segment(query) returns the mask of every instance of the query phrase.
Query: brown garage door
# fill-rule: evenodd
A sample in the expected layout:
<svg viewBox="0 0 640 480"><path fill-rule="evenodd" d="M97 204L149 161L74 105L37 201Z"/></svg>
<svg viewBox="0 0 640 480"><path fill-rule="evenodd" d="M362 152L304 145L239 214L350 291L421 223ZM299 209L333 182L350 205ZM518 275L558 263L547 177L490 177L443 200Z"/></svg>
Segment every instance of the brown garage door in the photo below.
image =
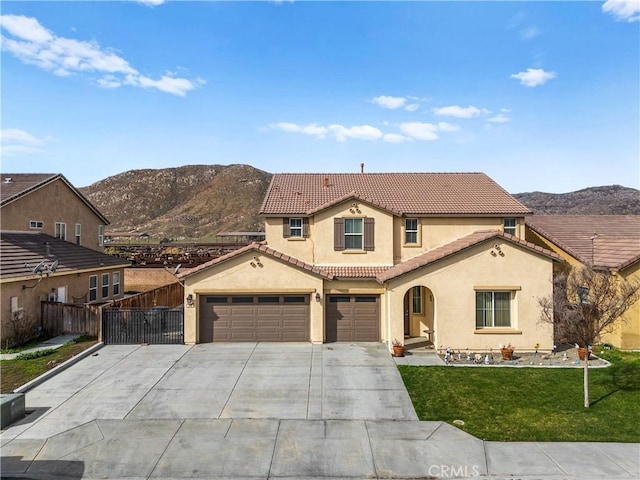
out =
<svg viewBox="0 0 640 480"><path fill-rule="evenodd" d="M380 319L379 296L375 295L328 295L326 309L326 320L325 333L327 342L380 341Z"/></svg>
<svg viewBox="0 0 640 480"><path fill-rule="evenodd" d="M216 296L200 296L199 341L202 343L223 341L230 342L259 341L309 341L309 295L216 295Z"/></svg>

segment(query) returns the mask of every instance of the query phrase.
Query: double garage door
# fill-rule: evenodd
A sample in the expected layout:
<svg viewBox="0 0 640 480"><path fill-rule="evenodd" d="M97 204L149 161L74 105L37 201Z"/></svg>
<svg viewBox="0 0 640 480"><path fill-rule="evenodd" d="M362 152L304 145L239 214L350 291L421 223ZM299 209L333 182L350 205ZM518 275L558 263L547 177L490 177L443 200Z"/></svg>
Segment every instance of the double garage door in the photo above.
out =
<svg viewBox="0 0 640 480"><path fill-rule="evenodd" d="M199 342L244 342L267 341L281 342L310 340L310 295L207 295L200 297L199 334ZM380 297L376 295L327 295L325 299L325 342L376 342L380 340Z"/></svg>
<svg viewBox="0 0 640 480"><path fill-rule="evenodd" d="M309 295L216 295L216 296L200 296L199 343L214 342L293 341L309 341Z"/></svg>

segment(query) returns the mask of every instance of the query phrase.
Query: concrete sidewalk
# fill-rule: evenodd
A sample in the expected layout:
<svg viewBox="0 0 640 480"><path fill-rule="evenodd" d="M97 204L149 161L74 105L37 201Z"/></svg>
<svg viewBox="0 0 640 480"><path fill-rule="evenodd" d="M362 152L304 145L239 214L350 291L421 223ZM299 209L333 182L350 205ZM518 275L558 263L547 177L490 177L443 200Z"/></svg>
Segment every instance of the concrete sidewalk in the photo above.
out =
<svg viewBox="0 0 640 480"><path fill-rule="evenodd" d="M382 344L224 344L145 346L106 346L27 393L27 408L34 412L0 433L2 476L33 478L316 478L452 478L470 477L560 479L636 479L640 477L639 444L533 443L483 442L444 422L419 422L393 359Z"/></svg>
<svg viewBox="0 0 640 480"><path fill-rule="evenodd" d="M22 354L33 353L39 351L51 349L56 349L69 342L81 336L80 334L64 334L66 335L61 335L42 342L36 346L22 351L18 353L0 354L0 360L11 360Z"/></svg>

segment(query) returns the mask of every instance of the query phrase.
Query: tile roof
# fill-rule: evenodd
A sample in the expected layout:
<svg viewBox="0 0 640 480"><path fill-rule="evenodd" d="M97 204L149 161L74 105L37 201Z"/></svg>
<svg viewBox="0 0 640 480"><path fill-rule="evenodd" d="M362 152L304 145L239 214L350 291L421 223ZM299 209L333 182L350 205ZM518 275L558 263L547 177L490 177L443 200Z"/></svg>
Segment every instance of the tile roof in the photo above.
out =
<svg viewBox="0 0 640 480"><path fill-rule="evenodd" d="M37 189L60 178L103 222L106 225L110 224L108 220L90 201L61 174L13 173L0 173L0 206L10 203L28 194Z"/></svg>
<svg viewBox="0 0 640 480"><path fill-rule="evenodd" d="M71 273L82 270L129 266L129 262L120 258L106 254L40 233L2 231L0 235L0 276L2 280L33 275L33 268L44 261L46 265L51 265L54 261L58 260L56 275Z"/></svg>
<svg viewBox="0 0 640 480"><path fill-rule="evenodd" d="M584 264L610 268L622 268L635 263L640 255L640 215L536 215L527 219L526 223L530 228L550 241Z"/></svg>
<svg viewBox="0 0 640 480"><path fill-rule="evenodd" d="M309 215L350 197L354 196L397 214L410 215L511 215L518 216L527 215L531 212L486 175L482 173L358 173L354 174L334 173L316 173L314 174L275 174L265 196L260 213L264 215Z"/></svg>
<svg viewBox="0 0 640 480"><path fill-rule="evenodd" d="M479 244L490 239L497 238L522 246L537 253L548 257L554 260L561 260L560 256L554 252L548 250L514 236L499 231L491 230L476 232L434 249L398 264L382 273L377 276L377 280L381 283L392 279L450 256L468 248Z"/></svg>
<svg viewBox="0 0 640 480"><path fill-rule="evenodd" d="M394 267L388 266L320 266L321 269L337 279L344 278L374 279L379 275Z"/></svg>
<svg viewBox="0 0 640 480"><path fill-rule="evenodd" d="M322 268L316 267L296 258L270 248L266 244L266 242L254 242L246 246L193 268L180 274L178 278L185 278L210 267L224 262L250 251L254 251L266 254L274 258L276 258L307 271L311 272L326 279L333 279L333 276L324 271Z"/></svg>

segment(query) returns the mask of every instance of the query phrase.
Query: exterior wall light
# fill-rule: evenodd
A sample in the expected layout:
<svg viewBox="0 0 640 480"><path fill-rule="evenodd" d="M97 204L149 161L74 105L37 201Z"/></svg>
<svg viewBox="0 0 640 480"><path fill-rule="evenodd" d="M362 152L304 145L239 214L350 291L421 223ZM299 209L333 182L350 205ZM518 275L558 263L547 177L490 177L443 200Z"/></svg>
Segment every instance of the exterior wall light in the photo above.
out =
<svg viewBox="0 0 640 480"><path fill-rule="evenodd" d="M316 293L315 296L315 298L316 302L320 302L321 298L321 297L320 293Z"/></svg>
<svg viewBox="0 0 640 480"><path fill-rule="evenodd" d="M187 295L186 300L188 306L193 306L194 304L194 297L191 293Z"/></svg>

